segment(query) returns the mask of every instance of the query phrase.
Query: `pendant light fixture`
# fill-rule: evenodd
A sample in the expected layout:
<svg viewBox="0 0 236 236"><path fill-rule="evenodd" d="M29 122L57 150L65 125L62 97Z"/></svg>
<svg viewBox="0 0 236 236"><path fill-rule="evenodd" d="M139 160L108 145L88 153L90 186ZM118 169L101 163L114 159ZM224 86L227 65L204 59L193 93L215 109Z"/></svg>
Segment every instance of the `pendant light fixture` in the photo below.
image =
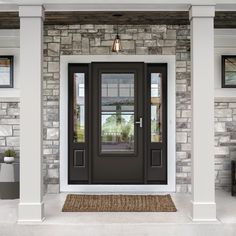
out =
<svg viewBox="0 0 236 236"><path fill-rule="evenodd" d="M123 15L119 14L114 14L113 16L117 18L117 27L115 39L114 39L112 47L112 52L120 53L118 52L122 51L121 40L119 35L118 26L118 17L120 17Z"/></svg>

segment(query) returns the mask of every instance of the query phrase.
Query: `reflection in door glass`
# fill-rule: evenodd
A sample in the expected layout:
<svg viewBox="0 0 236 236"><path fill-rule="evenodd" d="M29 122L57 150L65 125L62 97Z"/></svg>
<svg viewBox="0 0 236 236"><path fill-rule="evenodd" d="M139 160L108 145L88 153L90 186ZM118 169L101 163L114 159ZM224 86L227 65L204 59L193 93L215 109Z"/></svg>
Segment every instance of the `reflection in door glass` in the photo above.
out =
<svg viewBox="0 0 236 236"><path fill-rule="evenodd" d="M74 103L73 101L74 106L73 110L74 112L73 116L74 118L74 142L84 142L85 140L85 114L85 74L83 73L74 73Z"/></svg>
<svg viewBox="0 0 236 236"><path fill-rule="evenodd" d="M101 152L119 152L134 152L134 74L121 74L116 73L112 74L102 74L101 77L101 115Z"/></svg>
<svg viewBox="0 0 236 236"><path fill-rule="evenodd" d="M162 138L161 134L162 132L161 128L162 118L161 106L162 104L161 85L161 74L159 73L151 73L151 142L161 142Z"/></svg>

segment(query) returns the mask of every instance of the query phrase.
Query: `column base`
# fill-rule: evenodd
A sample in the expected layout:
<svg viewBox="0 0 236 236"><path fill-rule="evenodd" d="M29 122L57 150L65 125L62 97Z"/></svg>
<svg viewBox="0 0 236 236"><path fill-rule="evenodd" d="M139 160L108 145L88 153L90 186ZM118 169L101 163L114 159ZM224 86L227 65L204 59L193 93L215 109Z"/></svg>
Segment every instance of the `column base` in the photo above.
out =
<svg viewBox="0 0 236 236"><path fill-rule="evenodd" d="M40 203L19 203L18 208L18 223L39 223L43 221L45 219L44 214L44 203L42 202Z"/></svg>
<svg viewBox="0 0 236 236"><path fill-rule="evenodd" d="M215 202L197 202L191 201L192 208L191 217L193 221L217 221L216 216L216 206Z"/></svg>

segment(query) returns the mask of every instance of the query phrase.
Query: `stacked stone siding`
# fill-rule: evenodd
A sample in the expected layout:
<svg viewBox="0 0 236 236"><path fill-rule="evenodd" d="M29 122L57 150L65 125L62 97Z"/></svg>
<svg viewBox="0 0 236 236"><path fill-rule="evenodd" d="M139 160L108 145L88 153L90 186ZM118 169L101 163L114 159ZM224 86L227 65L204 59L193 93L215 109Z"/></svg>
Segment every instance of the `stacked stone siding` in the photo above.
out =
<svg viewBox="0 0 236 236"><path fill-rule="evenodd" d="M112 54L111 50L111 46L116 33L116 26L110 25L55 25L53 26L45 26L44 47L44 88L43 92L44 104L44 159L45 181L48 192L57 192L59 188L59 116L59 79L60 55L105 55ZM122 40L123 54L136 55L176 55L176 76L177 102L176 106L177 120L176 122L177 128L177 191L190 191L190 130L190 113L191 109L190 104L190 31L189 26L181 25L125 25L119 27L120 36Z"/></svg>
<svg viewBox="0 0 236 236"><path fill-rule="evenodd" d="M8 149L14 149L17 153L18 156L19 152L19 103L17 102L0 102L0 158L2 161L4 151Z"/></svg>
<svg viewBox="0 0 236 236"><path fill-rule="evenodd" d="M215 180L216 188L222 188L229 191L231 184L231 160L236 160L236 102L215 102Z"/></svg>
<svg viewBox="0 0 236 236"><path fill-rule="evenodd" d="M59 131L60 121L59 115L60 67L60 55L106 55L113 54L111 51L111 46L116 33L116 26L110 25L54 25L52 26L45 26L44 37L44 67L43 90L43 170L45 189L48 193L57 193L59 190L59 170L60 166L59 159L59 139L60 135ZM126 25L119 28L123 49L123 54L136 55L176 55L176 95L176 117L176 180L178 192L191 192L191 91L190 76L191 72L190 63L190 30L188 25ZM229 189L230 183L230 159L236 159L236 149L235 145L236 141L236 103L232 102L215 102L215 142L216 160L215 164L216 178L216 188L222 188ZM19 151L19 103L4 102L0 104L0 154L10 146Z"/></svg>
<svg viewBox="0 0 236 236"><path fill-rule="evenodd" d="M177 182L176 188L177 192L191 192L191 138L191 89L190 83L191 73L190 50L190 31L189 27L181 28L181 27L177 29L176 61L176 184Z"/></svg>

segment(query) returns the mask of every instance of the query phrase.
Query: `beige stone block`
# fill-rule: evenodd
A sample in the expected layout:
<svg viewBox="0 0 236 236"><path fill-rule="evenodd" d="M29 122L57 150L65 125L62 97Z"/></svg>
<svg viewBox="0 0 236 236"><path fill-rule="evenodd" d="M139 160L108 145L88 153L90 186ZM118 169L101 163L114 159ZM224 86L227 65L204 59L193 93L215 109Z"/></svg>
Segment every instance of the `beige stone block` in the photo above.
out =
<svg viewBox="0 0 236 236"><path fill-rule="evenodd" d="M187 143L187 133L185 132L177 132L176 135L176 142L179 143Z"/></svg>
<svg viewBox="0 0 236 236"><path fill-rule="evenodd" d="M175 49L176 51L175 47L163 47L162 50L162 54L165 55L175 55L176 52Z"/></svg>
<svg viewBox="0 0 236 236"><path fill-rule="evenodd" d="M148 48L146 47L136 47L136 54L140 55L144 55L148 54Z"/></svg>
<svg viewBox="0 0 236 236"><path fill-rule="evenodd" d="M72 36L68 36L64 37L61 37L61 44L71 44L72 42Z"/></svg>
<svg viewBox="0 0 236 236"><path fill-rule="evenodd" d="M59 62L48 62L48 72L59 72Z"/></svg>

